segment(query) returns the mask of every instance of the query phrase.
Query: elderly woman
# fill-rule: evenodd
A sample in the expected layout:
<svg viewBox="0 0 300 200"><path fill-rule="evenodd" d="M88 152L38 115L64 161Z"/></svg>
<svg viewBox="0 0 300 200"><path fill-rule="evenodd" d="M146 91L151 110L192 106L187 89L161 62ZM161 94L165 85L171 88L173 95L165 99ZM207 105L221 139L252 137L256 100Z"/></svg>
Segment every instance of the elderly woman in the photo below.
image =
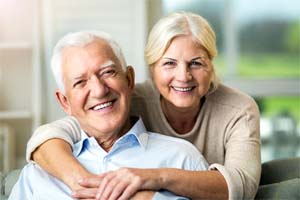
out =
<svg viewBox="0 0 300 200"><path fill-rule="evenodd" d="M259 112L257 106L252 98L243 93L219 83L214 69L213 60L217 54L215 35L208 22L202 17L192 13L178 12L169 15L157 22L150 33L145 52L145 57L149 67L152 79L137 85L132 100L131 115L141 115L148 130L171 136L185 139L193 143L204 156L210 165L209 171L190 171L175 169L142 169L124 168L108 173L103 176L92 176L72 157L71 150L72 145L80 139L80 131L78 122L74 118L68 117L40 127L35 132L28 144L27 155L28 159L32 158L50 173L62 180L75 190L79 188L78 180L84 177L92 177L81 180L81 186L98 188L97 193L91 189L79 190L76 197L83 197L89 193L97 194L97 199L108 199L112 196L116 197L125 192L128 198L139 190L154 190L165 189L180 195L195 199L250 199L254 197L258 187L261 172L260 155L259 120ZM128 177L138 178L138 184L128 181Z"/></svg>

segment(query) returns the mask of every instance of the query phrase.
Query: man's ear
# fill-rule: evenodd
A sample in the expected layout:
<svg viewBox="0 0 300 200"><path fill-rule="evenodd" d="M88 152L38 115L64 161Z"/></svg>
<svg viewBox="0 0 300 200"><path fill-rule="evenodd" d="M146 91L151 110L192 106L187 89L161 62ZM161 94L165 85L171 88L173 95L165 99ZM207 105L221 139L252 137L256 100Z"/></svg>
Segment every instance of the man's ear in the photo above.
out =
<svg viewBox="0 0 300 200"><path fill-rule="evenodd" d="M55 93L56 98L63 109L65 113L66 112L69 115L71 115L71 107L69 103L68 99L61 91L57 90Z"/></svg>
<svg viewBox="0 0 300 200"><path fill-rule="evenodd" d="M132 92L134 90L135 80L135 75L134 70L132 66L128 66L126 69L126 76L128 83L128 85Z"/></svg>

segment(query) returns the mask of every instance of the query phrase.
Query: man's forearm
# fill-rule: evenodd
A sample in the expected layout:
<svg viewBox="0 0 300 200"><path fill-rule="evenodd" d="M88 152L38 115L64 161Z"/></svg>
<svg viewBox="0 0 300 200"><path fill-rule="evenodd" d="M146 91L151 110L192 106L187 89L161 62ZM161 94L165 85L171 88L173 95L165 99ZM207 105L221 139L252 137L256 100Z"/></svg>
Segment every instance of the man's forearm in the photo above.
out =
<svg viewBox="0 0 300 200"><path fill-rule="evenodd" d="M36 162L44 169L49 173L54 176L61 180L65 183L73 190L81 188L82 187L78 184L78 180L82 178L90 175L90 173L73 157L72 150L69 144L63 140L59 139L52 139L47 141L37 148L33 154L32 158Z"/></svg>
<svg viewBox="0 0 300 200"><path fill-rule="evenodd" d="M159 169L159 176L161 180L161 187L174 193L179 195L188 197L192 199L228 199L228 190L226 182L223 176L217 171L188 171L177 169Z"/></svg>

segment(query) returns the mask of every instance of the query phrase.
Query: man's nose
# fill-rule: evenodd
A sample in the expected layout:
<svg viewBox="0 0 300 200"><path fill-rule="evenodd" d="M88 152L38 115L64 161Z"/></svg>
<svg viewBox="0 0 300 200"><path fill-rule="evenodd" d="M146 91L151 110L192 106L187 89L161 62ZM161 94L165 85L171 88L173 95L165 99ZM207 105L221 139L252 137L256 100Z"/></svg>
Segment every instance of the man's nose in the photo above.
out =
<svg viewBox="0 0 300 200"><path fill-rule="evenodd" d="M93 77L89 80L90 84L89 83L90 95L93 97L100 98L106 95L109 91L109 89L106 84L105 81L100 78L96 76L94 77Z"/></svg>
<svg viewBox="0 0 300 200"><path fill-rule="evenodd" d="M175 74L176 72L176 80L184 82L188 82L188 81L192 80L192 75L190 71L189 66L186 64L181 64L179 65L178 65Z"/></svg>

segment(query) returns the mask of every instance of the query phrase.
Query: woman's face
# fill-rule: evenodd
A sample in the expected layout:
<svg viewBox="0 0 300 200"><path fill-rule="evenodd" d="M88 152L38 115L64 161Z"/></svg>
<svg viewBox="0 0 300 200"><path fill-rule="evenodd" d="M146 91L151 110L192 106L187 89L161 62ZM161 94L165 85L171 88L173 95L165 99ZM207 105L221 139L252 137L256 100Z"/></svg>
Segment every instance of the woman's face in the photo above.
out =
<svg viewBox="0 0 300 200"><path fill-rule="evenodd" d="M211 78L213 70L213 66L206 51L199 43L194 40L192 36L186 35L188 36L179 36L173 39L169 47L163 55L154 65L151 71L154 83L161 94L164 100L166 100L169 105L172 105L178 108L193 108L197 109L199 106L200 99L206 94L210 86Z"/></svg>

